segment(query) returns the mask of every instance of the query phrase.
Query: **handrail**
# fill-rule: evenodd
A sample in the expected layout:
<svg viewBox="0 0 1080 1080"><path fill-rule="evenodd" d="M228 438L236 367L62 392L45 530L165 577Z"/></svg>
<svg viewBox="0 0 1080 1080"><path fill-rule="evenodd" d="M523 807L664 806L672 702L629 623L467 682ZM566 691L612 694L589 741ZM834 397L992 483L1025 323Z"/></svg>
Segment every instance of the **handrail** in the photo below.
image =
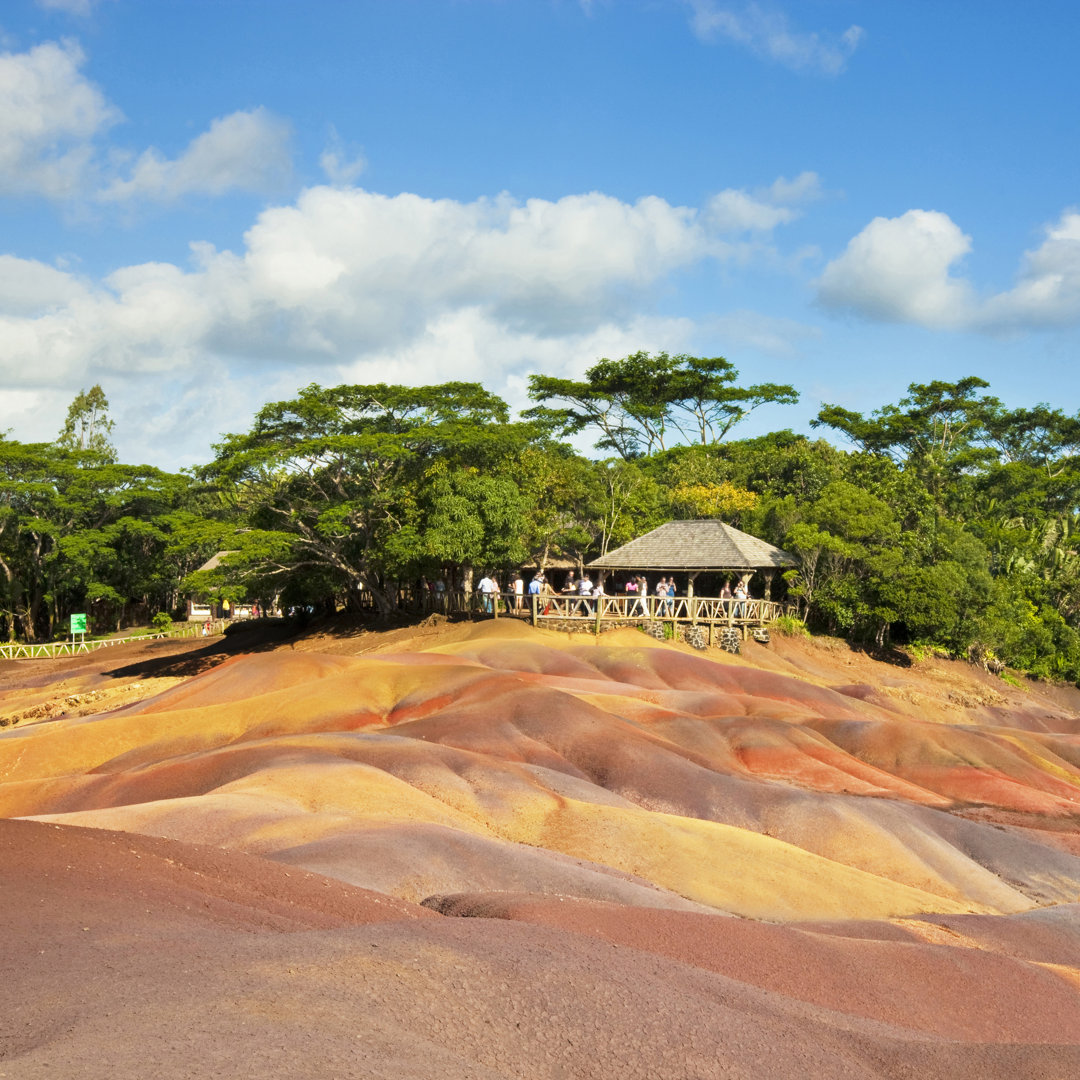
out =
<svg viewBox="0 0 1080 1080"><path fill-rule="evenodd" d="M43 643L16 643L0 644L0 659L29 659L52 658L68 655L72 656L132 642L160 639L202 636L204 626L208 628L211 634L222 633L225 624L225 620L214 620L209 622L190 625L177 630L161 631L118 638L99 639L88 641L67 641Z"/></svg>
<svg viewBox="0 0 1080 1080"><path fill-rule="evenodd" d="M420 613L439 613L447 615L488 615L494 618L513 616L531 618L535 623L547 620L596 620L598 615L602 621L670 621L682 623L710 623L734 626L761 626L794 609L792 605L769 599L752 598L742 599L716 597L605 595L599 597L560 593L526 594L522 596L506 591L484 594L474 591L448 590L410 596L411 609Z"/></svg>
<svg viewBox="0 0 1080 1080"><path fill-rule="evenodd" d="M734 626L753 626L764 625L787 611L791 606L777 601L754 598L745 599L678 596L674 597L621 595L596 597L557 594L538 596L535 614L536 620L553 619L598 619L602 621L668 621L682 623L710 623Z"/></svg>

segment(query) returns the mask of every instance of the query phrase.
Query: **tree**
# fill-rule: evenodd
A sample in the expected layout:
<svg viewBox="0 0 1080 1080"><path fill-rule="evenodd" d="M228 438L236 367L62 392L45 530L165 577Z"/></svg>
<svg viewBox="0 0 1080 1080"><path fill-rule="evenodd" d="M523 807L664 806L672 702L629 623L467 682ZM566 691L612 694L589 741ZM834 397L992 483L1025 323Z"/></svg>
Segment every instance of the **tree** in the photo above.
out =
<svg viewBox="0 0 1080 1080"><path fill-rule="evenodd" d="M129 604L162 605L175 591L178 581L163 562L171 531L170 516L186 504L191 480L148 467L117 464L92 451L70 451L53 444L25 444L2 439L0 449L0 617L9 638L19 634L30 641L49 636L68 612L86 610L96 600L98 613L112 623L120 623Z"/></svg>
<svg viewBox="0 0 1080 1080"><path fill-rule="evenodd" d="M734 385L739 372L723 357L704 358L639 351L620 360L603 359L587 371L583 381L540 375L530 376L530 398L541 403L553 401L567 403L556 409L543 404L525 414L547 422L564 435L573 435L591 428L601 432L596 449L613 451L626 461L665 448L673 431L686 440L708 445L722 440L735 424L763 403L796 403L798 395L792 386L767 383L749 387Z"/></svg>
<svg viewBox="0 0 1080 1080"><path fill-rule="evenodd" d="M506 404L476 384L454 382L437 386L349 385L327 388L312 384L291 400L269 404L259 411L249 434L230 435L216 448L217 458L200 473L206 480L241 493L251 530L238 537L238 551L227 559L237 577L277 582L278 592L301 575L324 584L347 602L365 588L384 614L395 605L391 579L411 576L433 560L452 557L465 563L493 557L492 529L501 517L507 530L517 530L515 500L506 483L508 466L536 434L534 426L509 423Z"/></svg>
<svg viewBox="0 0 1080 1080"><path fill-rule="evenodd" d="M100 384L95 384L89 391L81 390L69 407L66 421L57 441L61 448L78 453L90 453L111 462L116 462L116 451L110 440L114 427L114 421L108 416L109 403Z"/></svg>

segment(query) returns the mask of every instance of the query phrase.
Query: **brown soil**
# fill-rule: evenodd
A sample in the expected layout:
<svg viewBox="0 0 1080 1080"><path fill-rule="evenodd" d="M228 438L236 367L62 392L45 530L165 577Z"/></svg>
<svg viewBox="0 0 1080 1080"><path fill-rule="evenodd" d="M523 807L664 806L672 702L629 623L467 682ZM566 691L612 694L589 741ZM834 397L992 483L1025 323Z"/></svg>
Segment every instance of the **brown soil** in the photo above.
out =
<svg viewBox="0 0 1080 1080"><path fill-rule="evenodd" d="M938 659L884 663L836 642L776 638L768 648L748 642L741 657L657 644L630 630L600 637L542 631L508 620L475 625L432 622L378 633L357 622L322 626L293 637L289 627L259 627L222 641L145 642L64 660L0 662L0 756L0 897L6 926L0 953L0 1075L19 1080L128 1080L218 1077L589 1078L1062 1078L1080 1074L1080 694L1074 688L1008 684L969 665Z"/></svg>

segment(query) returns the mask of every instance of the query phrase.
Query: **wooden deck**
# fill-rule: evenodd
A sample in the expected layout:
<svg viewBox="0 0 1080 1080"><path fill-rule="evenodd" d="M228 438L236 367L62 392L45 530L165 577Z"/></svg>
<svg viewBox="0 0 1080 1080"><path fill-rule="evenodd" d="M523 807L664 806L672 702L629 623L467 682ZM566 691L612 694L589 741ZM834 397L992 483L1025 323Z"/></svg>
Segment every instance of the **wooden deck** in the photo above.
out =
<svg viewBox="0 0 1080 1080"><path fill-rule="evenodd" d="M554 621L605 624L624 624L637 625L647 622L664 622L676 625L703 625L709 627L731 627L740 629L745 637L746 630L765 626L777 617L790 611L790 606L772 600L756 599L739 600L718 598L677 596L672 598L652 596L643 597L623 596L579 597L558 595L529 597L529 616L535 626Z"/></svg>

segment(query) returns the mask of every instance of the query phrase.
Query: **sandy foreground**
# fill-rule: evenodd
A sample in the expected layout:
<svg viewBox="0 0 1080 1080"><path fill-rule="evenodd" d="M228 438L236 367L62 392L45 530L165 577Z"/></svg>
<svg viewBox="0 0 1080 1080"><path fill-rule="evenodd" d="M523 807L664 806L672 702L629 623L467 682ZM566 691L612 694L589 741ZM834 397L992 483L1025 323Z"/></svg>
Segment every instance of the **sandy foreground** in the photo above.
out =
<svg viewBox="0 0 1080 1080"><path fill-rule="evenodd" d="M1020 690L962 663L884 664L829 641L748 644L740 658L654 642L629 629L591 639L503 621L370 632L339 627L298 638L258 631L224 642L151 642L66 660L0 663L0 894L6 926L0 945L0 1078L601 1078L826 1077L1069 1078L1080 1075L1080 691L1034 685Z"/></svg>

